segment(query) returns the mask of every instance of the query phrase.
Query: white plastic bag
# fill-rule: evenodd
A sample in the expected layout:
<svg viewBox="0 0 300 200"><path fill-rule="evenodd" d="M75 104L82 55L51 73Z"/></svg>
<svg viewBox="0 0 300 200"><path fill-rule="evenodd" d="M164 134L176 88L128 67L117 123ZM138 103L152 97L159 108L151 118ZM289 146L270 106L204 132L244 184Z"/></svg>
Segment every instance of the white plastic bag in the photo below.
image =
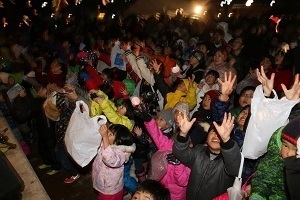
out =
<svg viewBox="0 0 300 200"><path fill-rule="evenodd" d="M256 88L251 104L251 116L246 132L242 152L245 158L254 159L258 158L267 152L267 147L271 136L278 128L287 124L288 117L292 108L300 101L295 101L287 100L285 97L279 100L277 95L274 90L275 98L271 99L264 97L263 90L261 84Z"/></svg>
<svg viewBox="0 0 300 200"><path fill-rule="evenodd" d="M126 63L122 60L122 56L124 53L125 52L121 49L120 48L120 42L118 41L116 41L113 48L112 47L111 56L111 68L116 67L121 70L125 71L126 69Z"/></svg>
<svg viewBox="0 0 300 200"><path fill-rule="evenodd" d="M89 116L89 109L87 105L82 101L76 101L76 107L72 115L68 126L66 131L65 138L65 142L66 148L68 152L76 162L78 164L82 167L87 166L94 157L97 153L98 148L100 145L102 138L98 131L100 124L106 124L107 120L105 116L102 115L91 118ZM81 112L80 106L82 105L85 109L85 112Z"/></svg>

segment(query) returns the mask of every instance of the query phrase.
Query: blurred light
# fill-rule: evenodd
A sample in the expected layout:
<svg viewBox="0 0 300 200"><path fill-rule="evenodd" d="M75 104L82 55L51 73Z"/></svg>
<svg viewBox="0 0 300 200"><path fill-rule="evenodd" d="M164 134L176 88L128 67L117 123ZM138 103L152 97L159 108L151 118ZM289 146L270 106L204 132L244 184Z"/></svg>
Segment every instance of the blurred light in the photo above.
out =
<svg viewBox="0 0 300 200"><path fill-rule="evenodd" d="M111 3L114 3L114 0L111 0Z"/></svg>
<svg viewBox="0 0 300 200"><path fill-rule="evenodd" d="M274 3L275 5L275 0L272 0L270 3L271 8L273 5Z"/></svg>
<svg viewBox="0 0 300 200"><path fill-rule="evenodd" d="M202 7L200 6L196 6L194 10L194 11L196 14L200 14L200 13L202 9Z"/></svg>
<svg viewBox="0 0 300 200"><path fill-rule="evenodd" d="M47 6L48 2L43 2L41 7L43 8Z"/></svg>
<svg viewBox="0 0 300 200"><path fill-rule="evenodd" d="M231 0L227 0L227 5L231 5L229 4L233 1Z"/></svg>
<svg viewBox="0 0 300 200"><path fill-rule="evenodd" d="M2 1L0 1L0 8L4 8L4 5Z"/></svg>
<svg viewBox="0 0 300 200"><path fill-rule="evenodd" d="M82 0L75 0L75 5L77 5L81 4Z"/></svg>
<svg viewBox="0 0 300 200"><path fill-rule="evenodd" d="M116 14L112 14L112 19L114 19L115 15Z"/></svg>
<svg viewBox="0 0 300 200"><path fill-rule="evenodd" d="M203 15L206 15L207 13L207 11L205 11L204 10Z"/></svg>
<svg viewBox="0 0 300 200"><path fill-rule="evenodd" d="M228 17L231 17L233 13L229 13Z"/></svg>
<svg viewBox="0 0 300 200"><path fill-rule="evenodd" d="M69 14L68 17L69 18L73 15L71 14Z"/></svg>
<svg viewBox="0 0 300 200"><path fill-rule="evenodd" d="M30 0L29 0L26 2L26 6L29 8L31 8L32 7L31 2Z"/></svg>
<svg viewBox="0 0 300 200"><path fill-rule="evenodd" d="M222 1L220 4L221 7L223 7L225 3L225 1Z"/></svg>
<svg viewBox="0 0 300 200"><path fill-rule="evenodd" d="M2 19L3 27L4 27L8 26L8 22L6 21L6 17L3 17Z"/></svg>
<svg viewBox="0 0 300 200"><path fill-rule="evenodd" d="M248 7L252 5L251 4L253 3L253 0L247 0L246 4L244 4Z"/></svg>
<svg viewBox="0 0 300 200"><path fill-rule="evenodd" d="M102 20L104 18L105 14L106 13L99 13L97 17L98 20Z"/></svg>
<svg viewBox="0 0 300 200"><path fill-rule="evenodd" d="M57 25L55 23L55 29L57 29Z"/></svg>
<svg viewBox="0 0 300 200"><path fill-rule="evenodd" d="M51 17L52 19L55 15L53 12L51 15Z"/></svg>
<svg viewBox="0 0 300 200"><path fill-rule="evenodd" d="M220 18L221 14L222 13L218 13L217 17Z"/></svg>

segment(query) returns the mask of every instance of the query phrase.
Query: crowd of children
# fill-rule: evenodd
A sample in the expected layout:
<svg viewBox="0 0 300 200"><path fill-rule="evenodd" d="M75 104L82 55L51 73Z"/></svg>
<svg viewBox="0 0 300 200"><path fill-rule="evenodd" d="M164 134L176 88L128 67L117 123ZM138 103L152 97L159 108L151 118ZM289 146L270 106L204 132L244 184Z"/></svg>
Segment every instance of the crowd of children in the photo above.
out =
<svg viewBox="0 0 300 200"><path fill-rule="evenodd" d="M65 134L77 101L82 99L90 109L90 117L105 115L109 123L99 126L99 133L103 137L93 164L92 176L94 189L99 192L98 200L121 200L125 194L129 193L133 199L174 200L219 199L233 184L239 172L244 142L248 124L253 112L250 105L256 90L262 90L266 101L275 97L284 98L288 101L297 101L292 120L284 127L279 128L270 139L267 153L256 159L246 157L243 165L242 182L246 187L243 192L243 199L300 199L300 194L296 187L299 182L300 132L300 123L298 113L300 100L299 61L299 46L289 47L288 43L300 42L299 25L289 37L284 37L283 33L286 27L281 27L278 34L272 28L272 20L253 21L241 18L235 21L206 24L195 21L191 24L189 19L179 15L172 19L162 14L159 20L151 16L148 20L130 17L122 24L107 20L95 23L95 31L91 30L92 22L87 21L79 26L69 25L63 33L59 32L46 25L33 24L28 31L28 39L16 33L13 37L4 34L6 41L0 41L1 64L0 69L0 108L18 139L25 153L30 154L29 150L32 140L37 141L42 162L39 169L49 168L48 175L54 175L60 170L66 170L69 175L63 182L70 184L80 178L80 168L65 148ZM293 19L285 19L287 26L294 23ZM154 30L155 25L166 26L161 30ZM37 138L32 138L32 130L37 132ZM131 168L136 169L134 178L130 172ZM275 45L274 36L279 40ZM253 46L252 42L257 42L257 46Z"/></svg>

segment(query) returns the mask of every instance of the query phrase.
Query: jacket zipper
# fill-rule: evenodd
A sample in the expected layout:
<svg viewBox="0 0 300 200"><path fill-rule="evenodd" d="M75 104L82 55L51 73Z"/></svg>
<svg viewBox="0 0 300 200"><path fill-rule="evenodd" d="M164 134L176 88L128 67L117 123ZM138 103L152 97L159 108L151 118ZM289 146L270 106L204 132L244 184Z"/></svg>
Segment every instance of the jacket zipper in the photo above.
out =
<svg viewBox="0 0 300 200"><path fill-rule="evenodd" d="M197 192L199 192L199 191L201 188L204 181L204 179L205 177L211 162L211 160L209 160L209 163L205 170L204 175L203 173L202 179L198 188Z"/></svg>

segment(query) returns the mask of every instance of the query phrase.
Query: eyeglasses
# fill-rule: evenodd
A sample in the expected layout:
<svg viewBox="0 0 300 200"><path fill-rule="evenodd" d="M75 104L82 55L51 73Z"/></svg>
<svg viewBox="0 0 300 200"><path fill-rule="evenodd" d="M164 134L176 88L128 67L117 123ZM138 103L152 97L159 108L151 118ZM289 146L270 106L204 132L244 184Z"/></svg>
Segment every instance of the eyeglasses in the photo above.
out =
<svg viewBox="0 0 300 200"><path fill-rule="evenodd" d="M254 95L248 94L245 94L241 95L242 97L251 98L252 100L253 96Z"/></svg>

